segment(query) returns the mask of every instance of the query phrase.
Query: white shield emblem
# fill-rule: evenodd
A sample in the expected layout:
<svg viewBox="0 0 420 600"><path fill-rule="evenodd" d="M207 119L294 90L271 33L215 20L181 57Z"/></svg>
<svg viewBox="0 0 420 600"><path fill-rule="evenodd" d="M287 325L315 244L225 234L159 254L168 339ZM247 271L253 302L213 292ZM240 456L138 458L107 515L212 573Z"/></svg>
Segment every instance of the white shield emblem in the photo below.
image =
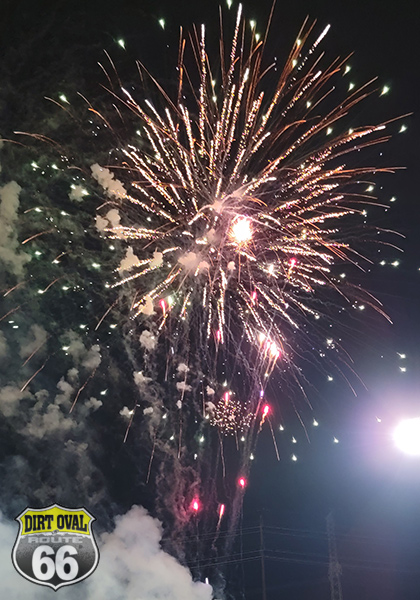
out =
<svg viewBox="0 0 420 600"><path fill-rule="evenodd" d="M91 575L98 565L99 559L99 551L92 530L92 523L95 519L85 508L69 509L55 504L46 508L40 509L26 508L16 519L19 523L19 532L12 553L12 558L15 568L22 576L36 584L48 586L56 591L61 587L79 582Z"/></svg>

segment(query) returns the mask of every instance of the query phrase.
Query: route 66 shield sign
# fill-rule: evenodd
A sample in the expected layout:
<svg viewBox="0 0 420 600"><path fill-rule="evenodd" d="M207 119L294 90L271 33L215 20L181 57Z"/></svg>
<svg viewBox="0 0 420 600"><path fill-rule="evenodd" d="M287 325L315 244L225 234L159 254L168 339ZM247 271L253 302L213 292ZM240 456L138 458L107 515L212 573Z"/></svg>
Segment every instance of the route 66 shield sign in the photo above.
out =
<svg viewBox="0 0 420 600"><path fill-rule="evenodd" d="M55 504L46 508L38 509L26 508L16 519L19 523L20 529L12 553L12 561L17 571L28 580L40 585L51 587L56 591L61 587L79 582L91 575L98 565L99 559L99 551L90 526L95 519L85 508L69 509Z"/></svg>

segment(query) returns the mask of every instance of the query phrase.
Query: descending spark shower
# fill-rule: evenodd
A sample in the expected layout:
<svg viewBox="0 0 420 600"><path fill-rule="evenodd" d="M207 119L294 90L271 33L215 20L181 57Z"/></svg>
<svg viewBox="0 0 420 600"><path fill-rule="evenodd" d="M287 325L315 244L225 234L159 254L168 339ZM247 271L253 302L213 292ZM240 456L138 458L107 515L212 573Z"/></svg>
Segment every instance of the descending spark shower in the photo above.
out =
<svg viewBox="0 0 420 600"><path fill-rule="evenodd" d="M230 511L232 529L238 517L246 479L232 476L230 505L214 491L204 499L204 470L199 464L205 443L218 470L218 478L227 476L223 446L238 454L237 473L247 475L258 432L275 416L275 404L267 397L267 384L273 372L284 372L300 385L298 357L312 346L311 324L322 317L324 299L333 296L354 300L356 289L333 274L336 264L360 261L357 249L350 246L348 232L374 198L366 193L366 176L382 169L367 166L347 166L350 153L356 154L360 165L360 150L389 139L383 135L384 124L348 129L344 119L371 91L372 81L333 104L335 78L342 78L346 62L337 60L325 65L320 48L329 26L316 37L311 26L305 23L282 70L265 58L267 32L260 41L253 28L248 28L239 6L230 47L221 36L219 61L213 64L206 51L206 28L194 29L191 44L198 70L191 67L186 40L180 32L177 91L173 99L140 64L141 74L155 84L156 93L141 99L122 87L120 100L141 120L141 142L123 147L124 161L120 172L124 187L117 199L121 221L105 229L110 238L126 240L136 261L117 283L130 296L132 317L152 340L157 353L164 352L166 364L165 381L181 376L173 396L160 405L160 415L169 416L178 460L182 460L185 445L196 443L195 462L186 460L198 473L194 485L185 483L185 512L195 512L194 520L207 511L214 511L214 524ZM366 294L367 302L381 313L379 303ZM153 439L168 434L162 427ZM106 219L107 202L100 211Z"/></svg>

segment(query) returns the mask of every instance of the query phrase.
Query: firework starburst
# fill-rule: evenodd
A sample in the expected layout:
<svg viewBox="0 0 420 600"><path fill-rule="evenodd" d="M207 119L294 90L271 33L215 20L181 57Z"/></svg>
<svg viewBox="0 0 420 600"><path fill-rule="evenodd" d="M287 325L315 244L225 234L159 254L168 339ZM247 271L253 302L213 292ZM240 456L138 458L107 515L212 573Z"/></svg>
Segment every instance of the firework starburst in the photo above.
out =
<svg viewBox="0 0 420 600"><path fill-rule="evenodd" d="M141 123L141 143L124 147L125 167L120 196L121 219L108 219L107 235L129 242L131 260L117 286L131 284L133 318L153 318L156 332L171 332L173 345L175 331L184 348L196 344L200 370L209 381L217 379L220 353L231 356L246 369L252 364L253 380L260 390L279 360L293 369L297 332L307 320L318 318L320 289L351 296L351 287L333 277L335 263L357 261L355 250L348 244L347 225L352 216L363 213L365 203L375 202L366 192L365 178L380 168L347 166L348 155L387 139L383 134L384 124L345 130L334 136L332 131L356 105L370 93L370 83L349 93L331 108L332 79L344 73L346 63L338 60L326 65L318 47L329 29L328 25L316 38L312 26L304 25L279 76L276 64L265 61L266 36L259 42L254 30L248 31L239 6L232 41L228 48L222 38L219 67L213 66L207 53L205 28L196 29L190 39L198 70L194 73L186 66L186 41L181 34L178 65L178 94L172 99L141 65L143 75L152 79L158 92L157 97L136 99L123 87L121 100L139 119Z"/></svg>
<svg viewBox="0 0 420 600"><path fill-rule="evenodd" d="M247 402L242 402L228 391L223 396L215 405L208 403L208 410L211 425L218 427L219 431L226 435L236 435L247 432L252 422L254 416L251 403Z"/></svg>

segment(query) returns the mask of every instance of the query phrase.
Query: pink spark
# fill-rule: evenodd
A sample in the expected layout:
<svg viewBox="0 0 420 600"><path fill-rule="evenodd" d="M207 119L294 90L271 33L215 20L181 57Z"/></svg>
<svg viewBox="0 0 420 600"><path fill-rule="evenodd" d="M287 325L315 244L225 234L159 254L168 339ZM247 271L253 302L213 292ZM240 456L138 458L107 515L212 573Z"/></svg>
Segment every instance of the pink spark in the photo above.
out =
<svg viewBox="0 0 420 600"><path fill-rule="evenodd" d="M220 342L221 340L221 331L219 330L217 330L216 335L217 342Z"/></svg>
<svg viewBox="0 0 420 600"><path fill-rule="evenodd" d="M267 403L265 406L264 404L263 413L263 417L266 417L268 414L270 410L270 407Z"/></svg>
<svg viewBox="0 0 420 600"><path fill-rule="evenodd" d="M166 313L166 304L164 299L163 299L161 300L160 301L160 305L164 316Z"/></svg>
<svg viewBox="0 0 420 600"><path fill-rule="evenodd" d="M200 504L198 500L199 499L194 499L191 506L192 506L193 511L198 512L199 508L200 508Z"/></svg>
<svg viewBox="0 0 420 600"><path fill-rule="evenodd" d="M294 258L291 258L289 262L290 266L290 268L296 267L295 266L297 263L297 259L293 257Z"/></svg>
<svg viewBox="0 0 420 600"><path fill-rule="evenodd" d="M251 299L253 303L255 303L257 299L257 292L254 290L251 296Z"/></svg>
<svg viewBox="0 0 420 600"><path fill-rule="evenodd" d="M225 511L225 505L223 504L221 504L219 508L219 518L220 520L223 516Z"/></svg>
<svg viewBox="0 0 420 600"><path fill-rule="evenodd" d="M239 486L243 489L245 488L246 484L246 479L244 477L240 477L238 481Z"/></svg>

